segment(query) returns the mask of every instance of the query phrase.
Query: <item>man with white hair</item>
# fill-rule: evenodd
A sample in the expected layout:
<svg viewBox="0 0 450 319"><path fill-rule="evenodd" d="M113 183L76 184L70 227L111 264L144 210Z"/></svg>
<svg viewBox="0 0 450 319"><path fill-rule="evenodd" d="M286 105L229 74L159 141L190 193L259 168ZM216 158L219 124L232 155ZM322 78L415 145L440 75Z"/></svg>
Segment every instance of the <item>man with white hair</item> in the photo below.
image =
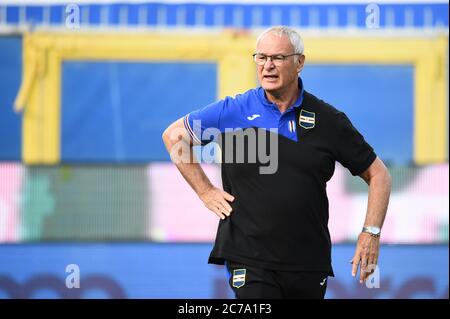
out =
<svg viewBox="0 0 450 319"><path fill-rule="evenodd" d="M299 74L304 66L303 42L299 34L290 27L270 27L258 37L253 57L261 86L234 97L229 97L192 112L170 125L163 134L163 140L180 172L206 206L220 218L215 244L208 263L225 264L230 275L229 282L237 298L325 298L327 276L334 276L331 264L331 243L328 227L328 202L325 183L333 176L336 160L369 184L368 206L365 220L352 261L352 273L355 277L360 266L360 283L366 279L377 262L379 251L379 239L389 200L391 180L387 169L345 114L305 91ZM193 161L192 146L218 140L222 150L222 190L211 184L199 164ZM276 154L275 169L262 171L268 164L260 158L256 161L251 160L252 150L258 154ZM236 154L240 136L244 154ZM243 161L233 160L239 155ZM260 134L265 132L269 138Z"/></svg>

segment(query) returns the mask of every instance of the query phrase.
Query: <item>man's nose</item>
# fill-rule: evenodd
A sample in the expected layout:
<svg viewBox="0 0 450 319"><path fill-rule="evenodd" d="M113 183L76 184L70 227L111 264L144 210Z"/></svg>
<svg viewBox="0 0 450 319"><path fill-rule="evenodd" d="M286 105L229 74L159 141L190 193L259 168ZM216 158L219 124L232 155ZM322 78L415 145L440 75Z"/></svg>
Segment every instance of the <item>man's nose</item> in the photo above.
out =
<svg viewBox="0 0 450 319"><path fill-rule="evenodd" d="M272 69L274 66L272 59L269 57L268 56L264 64L264 69Z"/></svg>

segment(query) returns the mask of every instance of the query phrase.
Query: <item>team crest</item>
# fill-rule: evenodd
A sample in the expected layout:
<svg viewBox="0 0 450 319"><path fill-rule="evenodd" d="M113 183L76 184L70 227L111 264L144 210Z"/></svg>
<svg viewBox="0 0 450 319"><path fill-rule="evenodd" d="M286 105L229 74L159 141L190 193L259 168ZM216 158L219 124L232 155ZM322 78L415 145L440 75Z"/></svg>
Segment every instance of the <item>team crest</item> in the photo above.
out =
<svg viewBox="0 0 450 319"><path fill-rule="evenodd" d="M315 114L314 112L310 112L302 109L300 113L299 120L299 125L304 128L306 129L310 129L314 128L315 124Z"/></svg>
<svg viewBox="0 0 450 319"><path fill-rule="evenodd" d="M246 269L235 269L234 271L233 269L232 285L233 287L238 288L239 288L245 285Z"/></svg>

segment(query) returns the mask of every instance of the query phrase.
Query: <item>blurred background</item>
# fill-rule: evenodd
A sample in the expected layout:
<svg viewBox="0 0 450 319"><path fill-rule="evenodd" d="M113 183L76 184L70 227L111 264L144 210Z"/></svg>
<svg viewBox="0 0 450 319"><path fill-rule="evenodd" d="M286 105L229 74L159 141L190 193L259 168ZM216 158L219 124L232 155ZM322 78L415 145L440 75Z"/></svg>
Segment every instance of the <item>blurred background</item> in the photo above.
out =
<svg viewBox="0 0 450 319"><path fill-rule="evenodd" d="M353 279L348 261L352 258L356 240L364 221L367 202L367 185L337 164L334 176L327 186L330 203L330 230L333 242L333 266L337 277L329 279L327 298L448 298L449 185L448 138L448 1L310 1L225 0L221 1L120 1L0 0L0 298L233 298L224 267L206 264L218 224L217 217L206 209L170 161L161 139L162 132L170 123L191 111L228 95L232 96L257 85L256 72L251 58L258 33L272 25L288 25L299 31L305 42L306 67L301 75L306 89L345 112L387 165L393 178L393 191L383 231L379 270L379 288L370 289ZM214 184L221 186L219 165L206 163L202 166ZM79 288L70 288L75 282L79 274Z"/></svg>

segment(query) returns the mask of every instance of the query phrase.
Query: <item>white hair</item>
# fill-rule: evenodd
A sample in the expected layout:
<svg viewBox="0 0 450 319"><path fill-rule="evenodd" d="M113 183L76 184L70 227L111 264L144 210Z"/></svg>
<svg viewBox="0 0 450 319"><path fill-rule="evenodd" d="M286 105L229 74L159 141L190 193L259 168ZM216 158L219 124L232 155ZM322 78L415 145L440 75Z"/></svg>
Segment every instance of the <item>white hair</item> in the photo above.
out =
<svg viewBox="0 0 450 319"><path fill-rule="evenodd" d="M293 47L295 53L303 54L304 48L304 44L302 39L300 35L293 29L289 27L285 26L273 26L263 31L258 37L256 41L256 47L264 36L270 33L270 34L274 34L280 37L284 36L288 37ZM298 55L294 56L295 61L299 60L298 59Z"/></svg>

